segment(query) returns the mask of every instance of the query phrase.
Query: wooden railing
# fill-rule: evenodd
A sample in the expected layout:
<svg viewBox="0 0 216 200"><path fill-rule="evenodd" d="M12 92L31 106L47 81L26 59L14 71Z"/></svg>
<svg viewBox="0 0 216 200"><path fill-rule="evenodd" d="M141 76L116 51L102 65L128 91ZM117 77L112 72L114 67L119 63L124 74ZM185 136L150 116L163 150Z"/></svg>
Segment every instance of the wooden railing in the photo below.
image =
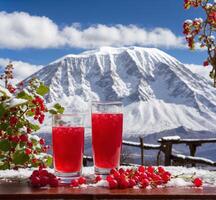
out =
<svg viewBox="0 0 216 200"><path fill-rule="evenodd" d="M164 137L158 140L158 141L161 145L161 151L164 153L165 157L164 165L167 166L171 165L173 160L181 163L190 164L193 166L194 166L197 164L204 164L212 166L216 166L216 162L215 162L211 160L200 157L195 157L196 153L197 147L202 146L202 144L212 143L216 143L216 138L200 139L181 139L181 138L177 136L175 137ZM175 145L177 144L184 144L189 147L190 155L191 156L187 156L179 154L173 154L172 149L174 144Z"/></svg>
<svg viewBox="0 0 216 200"><path fill-rule="evenodd" d="M196 166L196 164L203 164L212 166L216 166L216 162L213 161L205 158L200 157L196 157L197 146L198 147L202 146L202 144L212 143L216 143L216 138L200 139L181 139L181 138L177 136L171 137L164 137L158 140L158 144L152 144L144 143L144 139L141 137L139 138L139 142L136 142L125 140L124 139L122 144L126 146L135 147L140 149L140 164L144 166L144 151L147 150L158 150L157 159L157 165L159 165L159 161L161 152L164 153L164 166L168 166L172 165L172 161L178 162L182 164L191 164L192 166ZM189 147L190 155L191 156L187 156L180 154L176 154L172 153L173 145L177 145L179 144L184 144ZM83 162L86 167L88 162L93 162L93 158L90 156L84 156ZM121 165L129 165L134 166L139 164L131 163L121 163Z"/></svg>
<svg viewBox="0 0 216 200"><path fill-rule="evenodd" d="M158 150L158 152L161 148L161 145L159 144L150 144L144 143L144 140L141 136L139 139L139 142L127 141L129 140L123 140L122 144L125 146L135 147L140 149L140 162L141 160L140 164L143 165L144 165L144 150ZM88 161L89 162L93 162L93 158L90 156L84 156L83 162L84 166L87 166ZM121 165L124 165L135 166L139 164L131 163L126 163L122 162ZM158 163L158 158L157 161Z"/></svg>

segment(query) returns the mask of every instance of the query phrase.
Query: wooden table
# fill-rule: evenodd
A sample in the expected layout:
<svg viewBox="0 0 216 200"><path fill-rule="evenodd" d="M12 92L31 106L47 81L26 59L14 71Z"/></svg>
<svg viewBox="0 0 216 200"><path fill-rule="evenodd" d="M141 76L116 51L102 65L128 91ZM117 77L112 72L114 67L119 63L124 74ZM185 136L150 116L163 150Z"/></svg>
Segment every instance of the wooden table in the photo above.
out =
<svg viewBox="0 0 216 200"><path fill-rule="evenodd" d="M216 200L216 188L212 187L197 188L181 187L175 188L169 187L165 188L145 189L119 189L111 190L104 188L92 187L76 189L71 187L46 188L42 189L31 188L26 184L16 183L12 183L0 182L0 200L11 199L20 199L18 200L27 199L112 199L110 198L119 199L168 199L166 200L175 199L194 199L199 200L201 199Z"/></svg>

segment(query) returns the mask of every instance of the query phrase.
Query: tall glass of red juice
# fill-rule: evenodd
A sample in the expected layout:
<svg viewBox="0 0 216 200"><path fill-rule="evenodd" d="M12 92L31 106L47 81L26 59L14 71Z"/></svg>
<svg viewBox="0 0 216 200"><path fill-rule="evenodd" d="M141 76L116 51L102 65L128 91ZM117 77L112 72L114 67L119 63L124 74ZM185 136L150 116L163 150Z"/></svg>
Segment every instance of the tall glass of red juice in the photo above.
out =
<svg viewBox="0 0 216 200"><path fill-rule="evenodd" d="M76 113L77 114L59 114L53 115L52 137L53 151L53 155L54 167L56 175L61 178L62 182L70 182L71 179L80 175L82 170L82 166L84 149L84 115Z"/></svg>
<svg viewBox="0 0 216 200"><path fill-rule="evenodd" d="M108 174L112 168L118 168L120 163L120 158L122 143L123 116L122 109L122 102L92 102L92 144L94 164L96 174Z"/></svg>

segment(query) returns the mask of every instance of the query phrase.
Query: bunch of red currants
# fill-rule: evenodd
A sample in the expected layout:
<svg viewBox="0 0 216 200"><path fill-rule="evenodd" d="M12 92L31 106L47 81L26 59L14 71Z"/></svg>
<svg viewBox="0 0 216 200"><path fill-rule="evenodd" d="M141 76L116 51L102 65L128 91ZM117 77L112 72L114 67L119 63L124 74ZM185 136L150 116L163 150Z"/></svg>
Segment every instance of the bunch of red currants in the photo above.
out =
<svg viewBox="0 0 216 200"><path fill-rule="evenodd" d="M57 177L53 174L48 172L48 171L44 169L40 169L38 170L34 170L31 176L30 177L30 182L31 186L36 187L44 187L49 185L51 187L58 187L59 185L59 181Z"/></svg>

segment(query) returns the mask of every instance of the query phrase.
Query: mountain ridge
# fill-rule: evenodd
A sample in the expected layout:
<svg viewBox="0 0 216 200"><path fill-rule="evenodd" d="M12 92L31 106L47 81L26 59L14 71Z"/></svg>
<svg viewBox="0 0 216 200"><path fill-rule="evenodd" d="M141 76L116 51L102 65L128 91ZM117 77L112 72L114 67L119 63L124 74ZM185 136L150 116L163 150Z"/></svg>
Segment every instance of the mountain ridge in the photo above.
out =
<svg viewBox="0 0 216 200"><path fill-rule="evenodd" d="M143 132L148 133L166 130L181 126L194 130L207 130L216 131L216 91L205 78L193 73L178 60L162 51L155 48L146 48L131 46L133 47L123 47L119 48L109 47L105 47L94 50L84 52L76 55L72 54L67 55L53 62L40 70L24 81L27 81L34 76L44 81L46 85L50 86L50 91L46 99L50 103L78 97L85 108L87 104L90 100L112 101L122 101L125 106L125 117L128 123L125 129L128 132ZM74 107L72 102L68 107ZM143 113L148 113L147 118Z"/></svg>

